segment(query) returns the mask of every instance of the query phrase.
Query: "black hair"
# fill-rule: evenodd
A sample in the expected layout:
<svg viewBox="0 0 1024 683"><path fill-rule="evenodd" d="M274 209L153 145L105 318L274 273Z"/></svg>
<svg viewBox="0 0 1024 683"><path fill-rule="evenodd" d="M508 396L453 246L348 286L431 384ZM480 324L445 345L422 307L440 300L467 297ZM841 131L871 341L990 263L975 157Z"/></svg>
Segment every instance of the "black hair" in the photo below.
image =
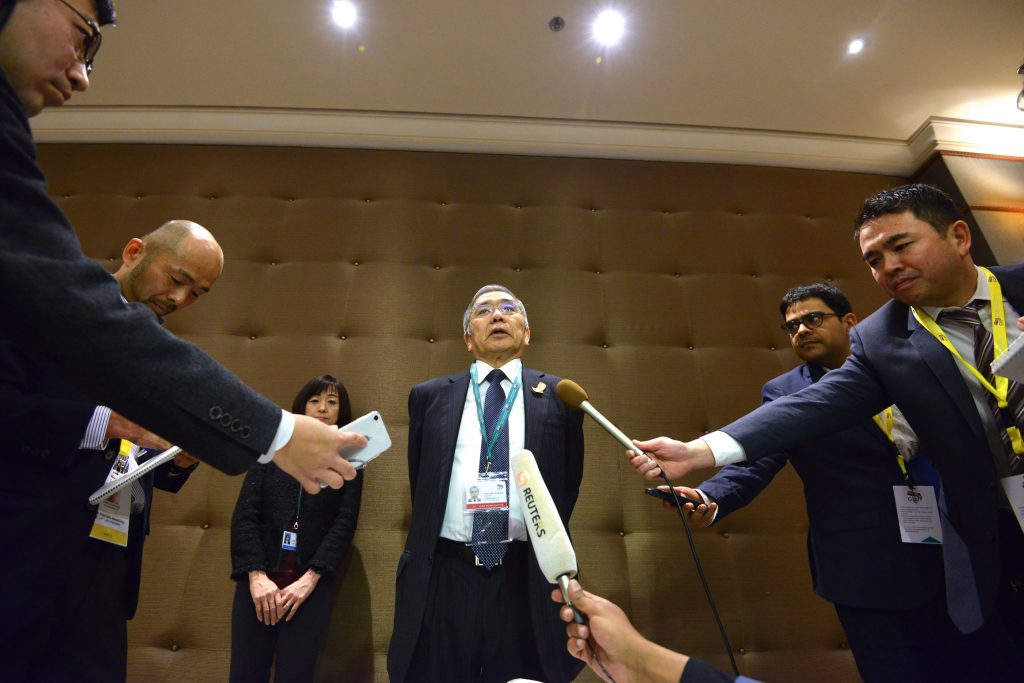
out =
<svg viewBox="0 0 1024 683"><path fill-rule="evenodd" d="M855 221L854 240L859 239L861 227L867 222L881 216L911 211L917 219L928 223L941 235L945 235L950 225L963 218L950 196L938 188L928 184L918 183L905 185L880 192L864 202Z"/></svg>
<svg viewBox="0 0 1024 683"><path fill-rule="evenodd" d="M99 26L112 25L116 24L116 10L114 4L114 0L95 0L98 22ZM0 0L0 31L2 31L10 17L16 2L24 0Z"/></svg>
<svg viewBox="0 0 1024 683"><path fill-rule="evenodd" d="M328 374L324 374L311 379L300 389L293 402L291 412L301 415L305 414L306 405L310 398L332 389L337 393L339 400L338 425L343 426L351 421L351 406L347 392L343 384L336 378Z"/></svg>
<svg viewBox="0 0 1024 683"><path fill-rule="evenodd" d="M849 301L843 292L834 286L823 283L812 283L795 287L786 292L780 303L779 310L784 318L787 310L795 303L812 298L819 298L841 318L852 312L852 308Z"/></svg>

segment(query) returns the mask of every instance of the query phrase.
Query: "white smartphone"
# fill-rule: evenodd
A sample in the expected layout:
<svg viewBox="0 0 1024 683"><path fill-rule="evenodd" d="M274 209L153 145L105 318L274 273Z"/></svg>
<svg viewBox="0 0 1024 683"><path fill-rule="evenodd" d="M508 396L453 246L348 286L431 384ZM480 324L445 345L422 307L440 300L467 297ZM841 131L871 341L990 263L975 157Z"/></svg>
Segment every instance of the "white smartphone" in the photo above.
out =
<svg viewBox="0 0 1024 683"><path fill-rule="evenodd" d="M378 411L373 411L341 427L339 431L359 433L367 437L368 443L365 448L354 450L343 450L340 454L357 470L364 468L369 462L376 458L391 447L392 443L381 415Z"/></svg>

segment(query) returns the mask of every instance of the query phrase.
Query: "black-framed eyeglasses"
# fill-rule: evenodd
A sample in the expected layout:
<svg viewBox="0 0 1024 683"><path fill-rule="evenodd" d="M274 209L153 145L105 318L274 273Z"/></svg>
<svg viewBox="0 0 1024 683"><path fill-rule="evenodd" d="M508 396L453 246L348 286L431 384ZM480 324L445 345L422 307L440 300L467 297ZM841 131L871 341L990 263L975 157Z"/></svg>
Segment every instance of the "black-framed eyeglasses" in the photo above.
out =
<svg viewBox="0 0 1024 683"><path fill-rule="evenodd" d="M488 317L496 312L496 311L505 316L511 316L519 314L520 310L517 302L504 301L494 304L488 303L480 305L474 308L472 314L474 318L481 318Z"/></svg>
<svg viewBox="0 0 1024 683"><path fill-rule="evenodd" d="M780 327L785 333L791 337L795 336L799 330L800 326L803 325L810 329L819 328L828 317L841 317L837 314L814 311L799 318L796 318L785 322Z"/></svg>
<svg viewBox="0 0 1024 683"><path fill-rule="evenodd" d="M89 29L89 33L77 25L76 27L83 35L83 40L81 49L77 57L84 64L86 71L86 75L91 74L94 59L100 48L102 40L102 35L98 24L84 15L66 0L58 0L64 5L77 15L81 20L85 22Z"/></svg>

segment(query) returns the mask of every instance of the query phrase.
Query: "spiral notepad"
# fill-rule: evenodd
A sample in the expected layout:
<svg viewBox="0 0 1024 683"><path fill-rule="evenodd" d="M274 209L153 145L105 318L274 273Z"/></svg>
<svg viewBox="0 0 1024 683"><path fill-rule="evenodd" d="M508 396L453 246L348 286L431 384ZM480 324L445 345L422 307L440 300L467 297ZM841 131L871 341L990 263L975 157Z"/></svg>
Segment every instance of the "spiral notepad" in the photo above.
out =
<svg viewBox="0 0 1024 683"><path fill-rule="evenodd" d="M1024 383L1024 334L1021 334L992 364L992 370L994 374L998 374L1020 383Z"/></svg>
<svg viewBox="0 0 1024 683"><path fill-rule="evenodd" d="M150 458L130 472L124 474L105 484L90 495L89 500L90 505L97 505L103 500L115 493L147 473L167 462L181 452L181 448L172 445L172 447Z"/></svg>

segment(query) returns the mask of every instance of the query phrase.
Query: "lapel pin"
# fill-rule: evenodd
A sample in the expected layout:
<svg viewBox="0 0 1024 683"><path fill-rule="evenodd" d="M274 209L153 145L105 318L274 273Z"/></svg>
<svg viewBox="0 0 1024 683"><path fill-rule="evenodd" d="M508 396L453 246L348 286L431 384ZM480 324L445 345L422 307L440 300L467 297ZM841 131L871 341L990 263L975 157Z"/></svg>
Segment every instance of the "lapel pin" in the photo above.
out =
<svg viewBox="0 0 1024 683"><path fill-rule="evenodd" d="M533 393L539 396L542 396L546 388L546 384L543 382L538 382L538 384L532 388Z"/></svg>

